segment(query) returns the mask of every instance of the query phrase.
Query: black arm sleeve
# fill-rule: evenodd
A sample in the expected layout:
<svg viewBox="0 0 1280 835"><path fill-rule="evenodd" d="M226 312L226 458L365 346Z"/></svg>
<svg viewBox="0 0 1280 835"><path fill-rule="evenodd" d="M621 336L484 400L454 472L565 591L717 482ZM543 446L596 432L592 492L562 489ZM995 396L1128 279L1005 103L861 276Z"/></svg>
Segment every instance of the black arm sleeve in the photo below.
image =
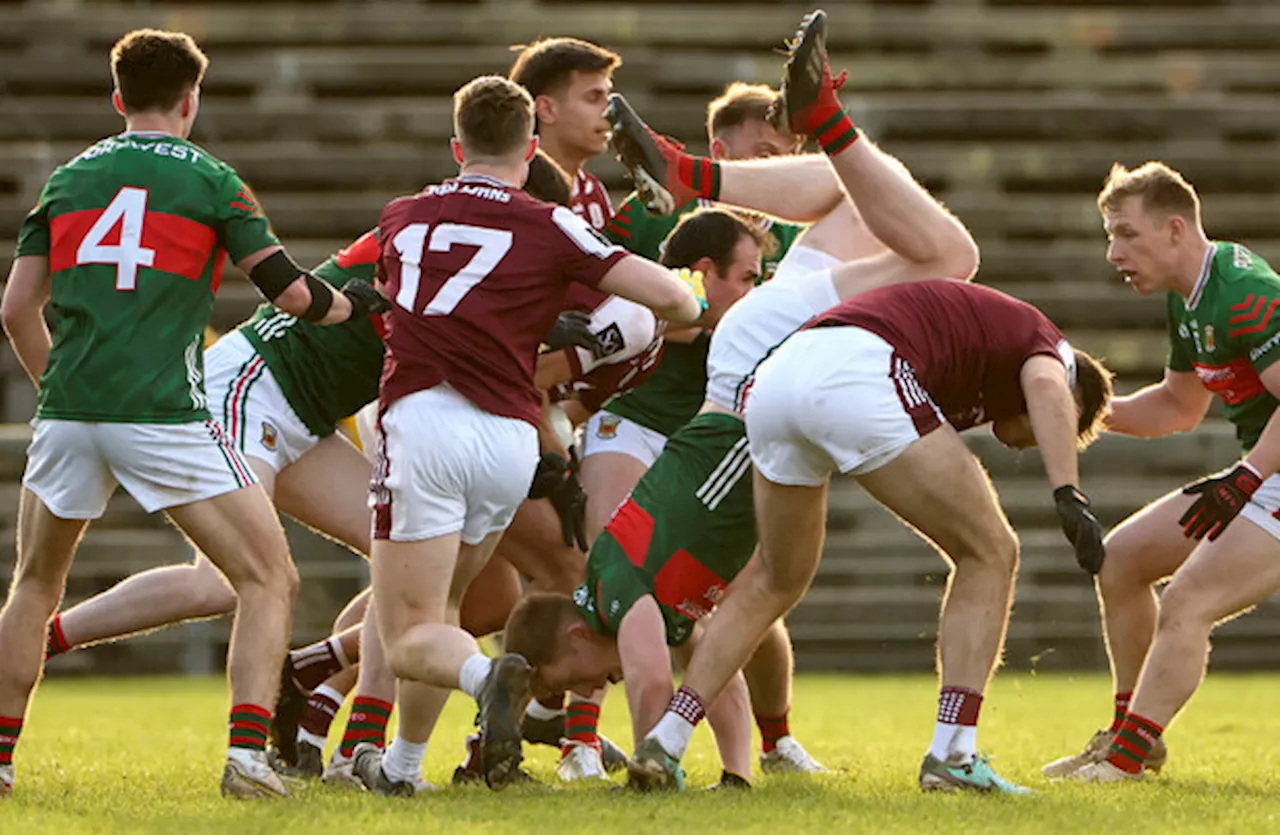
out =
<svg viewBox="0 0 1280 835"><path fill-rule="evenodd" d="M281 248L257 264L250 272L250 278L268 300L274 302L294 280L307 273Z"/></svg>

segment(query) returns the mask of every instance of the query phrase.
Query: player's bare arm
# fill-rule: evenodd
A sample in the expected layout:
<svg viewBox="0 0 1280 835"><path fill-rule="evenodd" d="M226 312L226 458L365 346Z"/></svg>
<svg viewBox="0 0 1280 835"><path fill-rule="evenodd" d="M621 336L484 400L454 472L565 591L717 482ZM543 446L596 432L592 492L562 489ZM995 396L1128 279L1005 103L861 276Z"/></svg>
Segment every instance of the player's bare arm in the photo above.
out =
<svg viewBox="0 0 1280 835"><path fill-rule="evenodd" d="M620 622L617 637L618 647L632 720L634 739L639 741L660 719L673 693L670 653L666 645L664 620L656 600L651 596L645 596L635 602Z"/></svg>
<svg viewBox="0 0 1280 835"><path fill-rule="evenodd" d="M1130 395L1114 398L1105 425L1106 431L1138 437L1151 438L1190 431L1198 426L1212 402L1213 394L1205 388L1194 371L1176 371L1166 368L1162 381L1145 387Z"/></svg>
<svg viewBox="0 0 1280 835"><path fill-rule="evenodd" d="M289 257L282 246L276 245L254 252L237 262L237 266L247 274L267 299L281 309L306 322L323 325L336 324L386 309L388 303L372 286L364 282L354 283L338 292L300 267Z"/></svg>
<svg viewBox="0 0 1280 835"><path fill-rule="evenodd" d="M1020 380L1026 403L1032 431L1051 487L1056 488L1066 485L1078 485L1078 468L1076 435L1077 407L1068 383L1066 370L1059 359L1045 355L1037 355L1028 359L1022 366Z"/></svg>
<svg viewBox="0 0 1280 835"><path fill-rule="evenodd" d="M48 256L20 256L13 263L0 305L0 320L20 362L37 389L47 366L52 342L47 323L43 315L43 310L50 297L49 268Z"/></svg>
<svg viewBox="0 0 1280 835"><path fill-rule="evenodd" d="M669 270L639 256L628 255L616 263L599 282L599 290L629 299L652 309L658 318L679 325L691 325L703 315L703 305L689 286L675 277Z"/></svg>

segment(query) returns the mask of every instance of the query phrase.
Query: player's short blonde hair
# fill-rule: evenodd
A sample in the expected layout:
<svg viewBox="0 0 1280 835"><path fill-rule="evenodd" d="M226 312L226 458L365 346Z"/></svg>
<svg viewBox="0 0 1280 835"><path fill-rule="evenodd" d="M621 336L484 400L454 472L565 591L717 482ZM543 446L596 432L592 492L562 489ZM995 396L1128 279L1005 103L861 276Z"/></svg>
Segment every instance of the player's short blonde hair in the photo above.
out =
<svg viewBox="0 0 1280 835"><path fill-rule="evenodd" d="M725 132L752 120L767 121L771 109L777 101L778 92L765 84L749 84L738 80L729 84L721 95L711 101L707 108L707 132L709 140L716 138Z"/></svg>
<svg viewBox="0 0 1280 835"><path fill-rule="evenodd" d="M519 85L498 75L479 76L455 92L453 118L455 135L467 156L492 157L505 157L523 149L533 135L534 105L529 93Z"/></svg>
<svg viewBox="0 0 1280 835"><path fill-rule="evenodd" d="M1113 166L1097 198L1097 204L1100 212L1115 211L1127 199L1134 196L1141 197L1144 210L1165 215L1178 215L1198 224L1200 217L1200 201L1194 188L1179 172L1161 161L1150 161L1132 170L1119 163Z"/></svg>

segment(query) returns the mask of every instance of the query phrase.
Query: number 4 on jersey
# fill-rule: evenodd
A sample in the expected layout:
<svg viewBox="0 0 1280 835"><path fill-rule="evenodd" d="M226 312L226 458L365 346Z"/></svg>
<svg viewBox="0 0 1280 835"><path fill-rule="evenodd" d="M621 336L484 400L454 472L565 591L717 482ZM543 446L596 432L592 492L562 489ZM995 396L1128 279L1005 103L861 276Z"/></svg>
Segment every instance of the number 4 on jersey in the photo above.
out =
<svg viewBox="0 0 1280 835"><path fill-rule="evenodd" d="M157 251L141 246L148 194L146 189L126 186L122 187L85 235L77 251L76 264L114 264L116 268L116 289L120 291L132 291L136 289L138 268L153 266ZM102 243L117 225L120 225L119 244Z"/></svg>

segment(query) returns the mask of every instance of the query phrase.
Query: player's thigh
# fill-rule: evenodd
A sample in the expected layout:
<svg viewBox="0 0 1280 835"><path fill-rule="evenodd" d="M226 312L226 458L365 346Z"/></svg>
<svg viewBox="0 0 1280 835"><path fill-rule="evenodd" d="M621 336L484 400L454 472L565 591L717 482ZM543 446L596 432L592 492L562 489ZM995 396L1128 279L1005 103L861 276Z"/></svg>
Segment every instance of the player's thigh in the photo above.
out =
<svg viewBox="0 0 1280 835"><path fill-rule="evenodd" d="M462 543L459 550L458 560L449 592L449 608L456 615L460 610L467 591L489 563L503 534L500 530L486 536L483 540L474 544Z"/></svg>
<svg viewBox="0 0 1280 835"><path fill-rule="evenodd" d="M460 611L460 626L474 636L479 637L502 630L511 611L520 600L522 593L520 577L516 569L496 551L486 565L474 579L464 596Z"/></svg>
<svg viewBox="0 0 1280 835"><path fill-rule="evenodd" d="M1197 543L1183 534L1183 527L1177 522L1196 498L1176 489L1126 518L1108 533L1105 541L1107 556L1099 576L1099 582L1104 590L1111 584L1134 585L1150 585L1174 573L1189 557Z"/></svg>
<svg viewBox="0 0 1280 835"><path fill-rule="evenodd" d="M1266 600L1280 590L1280 523L1270 516L1270 524L1258 518L1241 517L1233 521L1216 541L1200 541L1187 560L1174 574L1162 597L1162 622L1166 619L1176 622L1214 623L1244 611Z"/></svg>
<svg viewBox="0 0 1280 835"><path fill-rule="evenodd" d="M497 552L529 581L530 585L538 591L555 591L569 594L585 575L587 555L575 546L565 545L560 519L554 507L548 499L530 500L523 501L497 548Z"/></svg>
<svg viewBox="0 0 1280 835"><path fill-rule="evenodd" d="M971 558L999 558L1011 564L1016 561L1017 539L999 503L992 483L979 463L951 426L945 424L912 443L892 461L871 472L858 475L858 481L874 498L932 541L952 560Z"/></svg>
<svg viewBox="0 0 1280 835"><path fill-rule="evenodd" d="M418 541L395 541L379 538L372 543L371 557L374 597L377 607L379 631L388 649L408 631L419 624L444 622L459 559L462 533L458 531Z"/></svg>
<svg viewBox="0 0 1280 835"><path fill-rule="evenodd" d="M793 246L793 252L797 247L818 251L836 263L821 265L816 269L828 269L839 263L855 261L889 250L870 230L852 202L846 197L836 208L804 230Z"/></svg>
<svg viewBox="0 0 1280 835"><path fill-rule="evenodd" d="M280 472L276 478L275 503L280 511L348 545L363 554L368 554L371 528L371 515L368 506L369 483L373 467L362 453L344 437L335 433L322 440L303 456Z"/></svg>
<svg viewBox="0 0 1280 835"><path fill-rule="evenodd" d="M16 562L13 575L14 585L36 582L52 596L60 597L67 574L73 561L77 545L90 520L82 518L62 518L54 514L36 494L27 488L22 488L19 501Z"/></svg>
<svg viewBox="0 0 1280 835"><path fill-rule="evenodd" d="M652 463L623 452L599 452L582 460L579 478L587 497L587 510L586 525L588 540L593 540L605 526L616 509L626 498Z"/></svg>
<svg viewBox="0 0 1280 835"><path fill-rule="evenodd" d="M760 473L753 472L758 544L757 549L742 571L729 587L728 594L732 595L738 587L762 581L771 589L786 596L793 604L807 589L815 574L820 561L825 538L828 486L826 481L816 485L792 485L775 483Z"/></svg>
<svg viewBox="0 0 1280 835"><path fill-rule="evenodd" d="M224 575L234 588L246 583L296 586L296 577L285 536L274 507L262 486L257 483L209 498L166 508L166 515Z"/></svg>

